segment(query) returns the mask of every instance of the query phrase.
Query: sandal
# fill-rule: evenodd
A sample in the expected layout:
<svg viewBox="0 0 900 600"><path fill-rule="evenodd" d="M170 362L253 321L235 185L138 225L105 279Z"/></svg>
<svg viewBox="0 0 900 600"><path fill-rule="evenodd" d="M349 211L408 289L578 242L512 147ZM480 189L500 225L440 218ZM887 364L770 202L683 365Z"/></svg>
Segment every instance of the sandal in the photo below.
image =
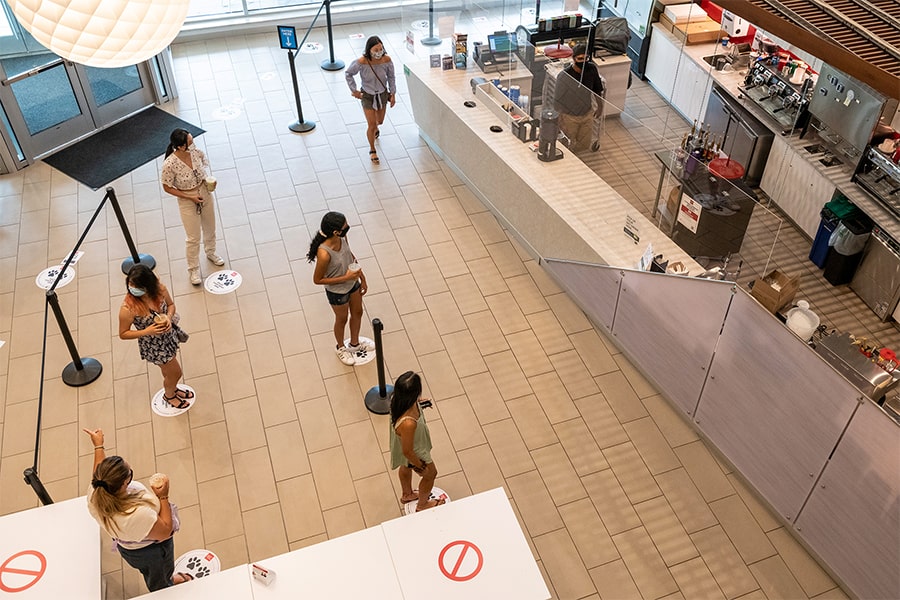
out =
<svg viewBox="0 0 900 600"><path fill-rule="evenodd" d="M182 399L187 400L194 398L195 394L192 391L176 387L175 396Z"/></svg>
<svg viewBox="0 0 900 600"><path fill-rule="evenodd" d="M418 512L436 507L438 506L445 505L446 501L443 497L435 500L431 500L423 507L418 507L417 505L416 512Z"/></svg>
<svg viewBox="0 0 900 600"><path fill-rule="evenodd" d="M176 390L176 394L172 397L170 397L163 395L164 399L172 408L180 410L190 407L191 403L187 399L181 398L177 395L178 390ZM178 404L174 404L171 402L178 399Z"/></svg>
<svg viewBox="0 0 900 600"><path fill-rule="evenodd" d="M372 163L376 164L380 164L380 160L377 155L377 151L375 150L370 150L369 152L370 158Z"/></svg>

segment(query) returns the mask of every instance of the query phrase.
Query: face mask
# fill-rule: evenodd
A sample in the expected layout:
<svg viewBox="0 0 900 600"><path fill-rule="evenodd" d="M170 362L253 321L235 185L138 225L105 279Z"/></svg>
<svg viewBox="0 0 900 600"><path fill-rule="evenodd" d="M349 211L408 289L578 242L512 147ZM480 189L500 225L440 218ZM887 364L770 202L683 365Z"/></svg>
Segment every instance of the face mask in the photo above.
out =
<svg viewBox="0 0 900 600"><path fill-rule="evenodd" d="M140 297L144 295L145 295L146 291L145 290L128 286L128 290L130 294L136 297Z"/></svg>
<svg viewBox="0 0 900 600"><path fill-rule="evenodd" d="M351 226L347 225L339 232L339 236L342 238L346 237L347 234Z"/></svg>
<svg viewBox="0 0 900 600"><path fill-rule="evenodd" d="M575 67L579 69L583 69L585 64L588 61L574 61L574 63Z"/></svg>
<svg viewBox="0 0 900 600"><path fill-rule="evenodd" d="M372 51L372 57L377 60L377 59L381 59L384 55L385 54L384 50L380 50L382 51Z"/></svg>

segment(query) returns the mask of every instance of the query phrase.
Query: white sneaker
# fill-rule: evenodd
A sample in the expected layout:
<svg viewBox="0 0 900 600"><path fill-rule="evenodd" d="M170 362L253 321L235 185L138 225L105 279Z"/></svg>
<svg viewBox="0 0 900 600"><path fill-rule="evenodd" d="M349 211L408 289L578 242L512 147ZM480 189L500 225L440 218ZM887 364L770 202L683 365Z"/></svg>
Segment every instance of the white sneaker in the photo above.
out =
<svg viewBox="0 0 900 600"><path fill-rule="evenodd" d="M341 362L349 366L355 366L355 353L344 346L340 346L342 347L336 348L336 353Z"/></svg>
<svg viewBox="0 0 900 600"><path fill-rule="evenodd" d="M191 284L196 285L202 285L202 279L199 268L188 269Z"/></svg>
<svg viewBox="0 0 900 600"><path fill-rule="evenodd" d="M360 338L358 345L354 346L349 344L346 346L350 351L355 352L365 351L366 352L371 352L375 351L375 346L373 342L364 338Z"/></svg>
<svg viewBox="0 0 900 600"><path fill-rule="evenodd" d="M210 262L217 266L223 266L225 263L224 259L218 255L214 253L207 253L207 257Z"/></svg>

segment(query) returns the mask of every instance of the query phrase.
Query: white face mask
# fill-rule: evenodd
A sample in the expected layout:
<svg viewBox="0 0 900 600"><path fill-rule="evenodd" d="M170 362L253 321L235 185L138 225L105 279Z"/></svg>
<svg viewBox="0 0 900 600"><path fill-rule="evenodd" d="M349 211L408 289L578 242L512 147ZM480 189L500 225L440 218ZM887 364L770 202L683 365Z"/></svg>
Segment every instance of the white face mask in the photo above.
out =
<svg viewBox="0 0 900 600"><path fill-rule="evenodd" d="M377 60L377 59L381 59L384 55L385 54L384 50L379 50L381 51L372 51L372 57Z"/></svg>

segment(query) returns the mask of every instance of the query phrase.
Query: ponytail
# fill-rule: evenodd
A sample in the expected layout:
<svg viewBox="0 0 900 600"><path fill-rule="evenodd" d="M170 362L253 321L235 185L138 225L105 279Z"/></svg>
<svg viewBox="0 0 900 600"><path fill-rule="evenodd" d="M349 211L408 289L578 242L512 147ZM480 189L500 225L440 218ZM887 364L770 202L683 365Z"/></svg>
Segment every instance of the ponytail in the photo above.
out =
<svg viewBox="0 0 900 600"><path fill-rule="evenodd" d="M346 223L346 218L342 213L334 211L330 211L323 216L321 223L320 228L312 239L307 257L308 262L314 262L317 256L317 252L320 245L332 235L334 231L338 231L342 229Z"/></svg>
<svg viewBox="0 0 900 600"><path fill-rule="evenodd" d="M317 256L317 251L322 242L323 242L328 238L321 231L317 231L311 242L309 250L307 257L308 262L314 262Z"/></svg>
<svg viewBox="0 0 900 600"><path fill-rule="evenodd" d="M187 130L180 128L175 128L170 135L170 143L167 148L165 156L167 158L174 152L175 148L187 145L189 133Z"/></svg>
<svg viewBox="0 0 900 600"><path fill-rule="evenodd" d="M168 158L174 151L174 144L170 143L167 148L165 154L165 158Z"/></svg>

